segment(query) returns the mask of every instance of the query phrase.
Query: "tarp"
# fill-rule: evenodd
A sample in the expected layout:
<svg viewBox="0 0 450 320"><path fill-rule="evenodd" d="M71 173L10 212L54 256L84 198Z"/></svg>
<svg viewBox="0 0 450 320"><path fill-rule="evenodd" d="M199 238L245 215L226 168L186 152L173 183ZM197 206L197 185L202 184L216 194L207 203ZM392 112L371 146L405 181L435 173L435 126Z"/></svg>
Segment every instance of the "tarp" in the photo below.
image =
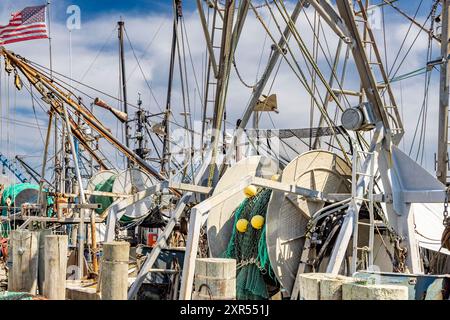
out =
<svg viewBox="0 0 450 320"><path fill-rule="evenodd" d="M14 184L9 186L4 189L1 200L1 206L7 206L7 199L10 198L12 202L12 204L14 204L15 198L23 191L28 189L39 190L39 186L34 184L28 183L21 183L19 184ZM7 210L3 209L1 214L6 215L7 214Z"/></svg>
<svg viewBox="0 0 450 320"><path fill-rule="evenodd" d="M414 220L416 233L416 237L420 247L424 248L445 254L450 255L450 251L441 247L441 238L444 230L443 219L444 219L443 215L444 205L439 203L416 203L412 204L414 215Z"/></svg>

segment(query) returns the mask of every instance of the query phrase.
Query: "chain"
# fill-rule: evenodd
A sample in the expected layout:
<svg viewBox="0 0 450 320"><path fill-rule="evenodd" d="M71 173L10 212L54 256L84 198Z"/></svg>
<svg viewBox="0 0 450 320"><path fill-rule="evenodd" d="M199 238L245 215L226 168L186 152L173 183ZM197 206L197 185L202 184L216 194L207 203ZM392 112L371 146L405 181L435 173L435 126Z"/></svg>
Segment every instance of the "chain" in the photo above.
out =
<svg viewBox="0 0 450 320"><path fill-rule="evenodd" d="M443 215L444 218L443 221L444 226L450 226L450 220L448 216L448 202L450 187L448 187L445 194L444 208Z"/></svg>
<svg viewBox="0 0 450 320"><path fill-rule="evenodd" d="M406 272L406 264L407 248L401 247L400 244L400 239L396 239L394 247L394 254L396 262L396 265L394 265L394 271L402 273Z"/></svg>
<svg viewBox="0 0 450 320"><path fill-rule="evenodd" d="M376 211L381 218L383 223L388 231L392 242L398 241L402 241L403 240L401 236L398 235L398 234L393 227L389 222L386 217L382 209Z"/></svg>
<svg viewBox="0 0 450 320"><path fill-rule="evenodd" d="M445 248L450 250L450 218L448 212L448 207L450 187L448 187L446 191L445 198L443 216L443 220L444 230L441 241L442 245L441 247Z"/></svg>
<svg viewBox="0 0 450 320"><path fill-rule="evenodd" d="M378 210L378 213L387 229L389 233L389 237L394 244L394 270L397 272L405 272L406 268L407 248L400 245L403 239L395 230L389 222L384 214L383 210Z"/></svg>
<svg viewBox="0 0 450 320"><path fill-rule="evenodd" d="M243 267L248 265L255 264L256 266L260 271L263 275L267 273L267 271L265 267L261 265L261 264L258 258L257 257L255 258L251 258L243 260L241 260L238 264L237 262L236 269L238 270Z"/></svg>

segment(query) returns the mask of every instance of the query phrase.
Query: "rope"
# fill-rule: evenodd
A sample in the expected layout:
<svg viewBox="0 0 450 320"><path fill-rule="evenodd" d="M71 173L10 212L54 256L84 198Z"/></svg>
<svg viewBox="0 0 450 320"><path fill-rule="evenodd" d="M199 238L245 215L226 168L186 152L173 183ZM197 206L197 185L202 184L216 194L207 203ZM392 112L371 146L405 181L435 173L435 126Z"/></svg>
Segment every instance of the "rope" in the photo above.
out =
<svg viewBox="0 0 450 320"><path fill-rule="evenodd" d="M392 77L395 77L398 72L405 61L407 57L411 51L418 38L421 33L423 28L430 18L432 14L434 9L436 8L439 1L436 1L434 5L433 4L433 9L428 15L425 21L422 26L422 27L417 34L412 43L405 54L396 70L393 75ZM409 29L407 33L397 55L399 55L402 48L405 42L410 30L412 26L412 22ZM396 59L393 64L388 74L388 78L391 74L394 67L395 63L397 59ZM421 0L415 15L414 18L415 18L419 9L421 4L422 4L423 0Z"/></svg>
<svg viewBox="0 0 450 320"><path fill-rule="evenodd" d="M98 58L100 54L104 49L107 44L111 38L115 30L115 28L114 27L106 41L104 42L102 46L97 53L95 57L91 63L83 74L80 81L83 81L85 77L91 69Z"/></svg>
<svg viewBox="0 0 450 320"><path fill-rule="evenodd" d="M124 26L124 29L125 35L128 41L134 57L136 61L138 67L147 86L150 92L152 97L157 105L161 113L163 111L155 96L153 91L144 73L140 63L133 46L127 32L126 28ZM127 77L128 78L124 81L126 82L128 81L134 71Z"/></svg>
<svg viewBox="0 0 450 320"><path fill-rule="evenodd" d="M34 97L32 89L31 88L31 93L30 91L31 97L31 101L33 112L37 127L38 127L39 133L43 143L44 145L45 143L41 128L39 124L38 119L36 113L36 111L34 101Z"/></svg>
<svg viewBox="0 0 450 320"><path fill-rule="evenodd" d="M122 100L112 95L100 90L74 79L70 79L70 78L53 70L53 74L59 75L60 77L71 80L76 83L81 85L89 89L115 100L119 102L123 102ZM48 68L37 63L29 60L26 61L33 66L39 71L45 74L49 74L44 70L48 70ZM53 76L53 82L63 87L62 83L63 85L69 85L68 83L61 79ZM84 92L77 88L73 88L78 92L84 95L93 101L95 98L85 92ZM127 102L128 106L136 109L140 109L137 105ZM171 120L169 120L170 123L182 128L184 127L177 123ZM154 116L159 118L163 118L163 116L154 114ZM193 131L194 134L200 135L201 133Z"/></svg>
<svg viewBox="0 0 450 320"><path fill-rule="evenodd" d="M338 107L343 110L331 88L329 86L318 66L314 61L295 27L292 22L284 5L280 2L284 9L284 14L280 8L277 1L274 2L286 23L289 27L301 50L304 56L312 66L329 93L337 103ZM328 113L323 107L323 101L320 105L308 84L305 76L294 57L295 57L286 39L286 47L288 51L293 58L295 64L300 74L300 76L296 74L292 65L287 58L283 54L282 56L287 62L309 94L313 97L315 103L324 117L329 127L334 128L333 122ZM250 4L260 22L268 33L278 50L282 50L278 46L276 42L252 4ZM337 136L336 132L332 129L343 155L347 162L351 164L351 162L340 140ZM274 20L281 35L284 36L276 20L273 12L269 6L269 10ZM287 18L283 15L287 14Z"/></svg>
<svg viewBox="0 0 450 320"><path fill-rule="evenodd" d="M261 79L257 81L254 85L250 85L244 80L239 71L236 65L235 59L233 58L232 62L234 69L235 70L238 77L241 83L246 87L250 89L253 89L258 85L261 80Z"/></svg>
<svg viewBox="0 0 450 320"><path fill-rule="evenodd" d="M426 73L424 81L424 96L421 109L419 113L418 118L410 148L409 155L411 155L413 149L420 124L420 132L419 136L418 147L415 160L418 161L419 156L422 150L422 153L420 162L422 165L424 153L425 147L425 140L427 113L428 109L429 93L429 88L431 80L431 69L426 68ZM432 54L432 38L430 35L428 39L427 56L427 61L431 60ZM430 31L434 29L434 20L436 19L431 19ZM431 16L434 18L435 13L434 10L431 12ZM433 9L436 9L434 6Z"/></svg>

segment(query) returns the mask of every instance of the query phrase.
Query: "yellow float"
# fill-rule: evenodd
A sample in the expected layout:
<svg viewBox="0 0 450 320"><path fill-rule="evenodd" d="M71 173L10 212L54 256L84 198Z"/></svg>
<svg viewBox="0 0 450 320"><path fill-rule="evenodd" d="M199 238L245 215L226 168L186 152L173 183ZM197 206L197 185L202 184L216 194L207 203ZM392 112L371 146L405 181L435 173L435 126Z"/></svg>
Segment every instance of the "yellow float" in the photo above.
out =
<svg viewBox="0 0 450 320"><path fill-rule="evenodd" d="M251 185L250 185L246 187L245 186L244 193L247 198L250 198L256 195L257 193L257 188L255 186Z"/></svg>
<svg viewBox="0 0 450 320"><path fill-rule="evenodd" d="M259 215L254 215L251 220L251 224L253 228L258 230L262 228L264 224L264 220L265 220L263 216Z"/></svg>
<svg viewBox="0 0 450 320"><path fill-rule="evenodd" d="M249 224L248 220L244 219L239 219L236 224L236 230L237 228L238 232L243 233L247 231L248 225Z"/></svg>

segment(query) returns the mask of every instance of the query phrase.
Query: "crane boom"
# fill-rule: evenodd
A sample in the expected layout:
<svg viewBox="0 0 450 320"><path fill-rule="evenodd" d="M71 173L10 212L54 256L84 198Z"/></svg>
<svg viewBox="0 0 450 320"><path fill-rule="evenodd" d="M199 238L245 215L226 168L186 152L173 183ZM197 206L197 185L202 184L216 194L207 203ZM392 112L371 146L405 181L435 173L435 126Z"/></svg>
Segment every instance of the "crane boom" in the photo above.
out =
<svg viewBox="0 0 450 320"><path fill-rule="evenodd" d="M29 181L28 180L19 169L15 166L13 162L12 162L5 156L1 153L0 154L0 161L3 165L3 167L5 167L9 169L9 171L11 171L21 183L25 183Z"/></svg>

